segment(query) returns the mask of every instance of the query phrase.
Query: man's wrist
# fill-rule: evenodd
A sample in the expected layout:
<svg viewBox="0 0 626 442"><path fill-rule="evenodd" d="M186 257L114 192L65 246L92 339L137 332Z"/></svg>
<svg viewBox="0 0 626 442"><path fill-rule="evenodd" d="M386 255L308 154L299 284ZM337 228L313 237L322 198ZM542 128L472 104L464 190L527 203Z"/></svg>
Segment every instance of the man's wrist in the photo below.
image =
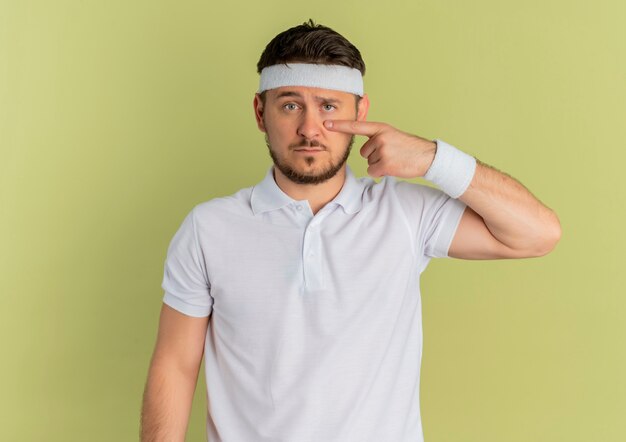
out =
<svg viewBox="0 0 626 442"><path fill-rule="evenodd" d="M426 179L432 182L442 190L453 198L457 198L465 192L469 186L475 173L476 167L476 158L439 139L436 139L436 152L433 160L424 177Z"/></svg>
<svg viewBox="0 0 626 442"><path fill-rule="evenodd" d="M426 159L424 161L425 171L423 175L421 176L425 175L432 165L433 162L435 158L437 149L437 145L436 141L432 140L426 140L428 147L425 151L425 155Z"/></svg>

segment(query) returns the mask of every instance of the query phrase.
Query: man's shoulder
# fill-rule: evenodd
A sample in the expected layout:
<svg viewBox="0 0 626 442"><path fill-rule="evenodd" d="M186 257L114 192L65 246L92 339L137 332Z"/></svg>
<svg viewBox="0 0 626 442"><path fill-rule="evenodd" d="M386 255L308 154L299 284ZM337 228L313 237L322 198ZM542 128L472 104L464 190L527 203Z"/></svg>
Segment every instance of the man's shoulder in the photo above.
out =
<svg viewBox="0 0 626 442"><path fill-rule="evenodd" d="M379 193L381 198L389 198L392 194L401 199L407 198L412 200L416 198L428 198L436 197L444 193L440 190L421 183L409 181L392 176L382 176L379 182L369 179L363 181L366 191L373 193Z"/></svg>
<svg viewBox="0 0 626 442"><path fill-rule="evenodd" d="M417 194L427 196L436 196L444 194L440 189L426 184L393 178L394 182L393 186L395 191L402 194Z"/></svg>
<svg viewBox="0 0 626 442"><path fill-rule="evenodd" d="M250 205L250 196L254 186L250 186L241 189L229 195L219 196L201 202L196 205L193 210L198 218L207 219L207 217L221 216L229 214L242 215L251 214Z"/></svg>
<svg viewBox="0 0 626 442"><path fill-rule="evenodd" d="M432 207L441 207L452 198L439 189L419 182L414 182L391 176L383 176L378 183L373 183L369 182L365 189L364 198L364 203L367 205L372 204L382 210L387 210L402 211L412 219Z"/></svg>

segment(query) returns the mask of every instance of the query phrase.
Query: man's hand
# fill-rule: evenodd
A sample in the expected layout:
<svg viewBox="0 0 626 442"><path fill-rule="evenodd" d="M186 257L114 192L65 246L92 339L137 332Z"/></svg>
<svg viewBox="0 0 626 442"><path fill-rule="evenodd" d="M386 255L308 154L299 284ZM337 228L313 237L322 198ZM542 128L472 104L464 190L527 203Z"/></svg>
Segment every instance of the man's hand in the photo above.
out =
<svg viewBox="0 0 626 442"><path fill-rule="evenodd" d="M369 165L367 172L371 177L392 176L409 179L424 176L432 163L436 150L436 143L427 139L401 131L385 123L348 120L327 120L323 123L328 130L366 136L370 139L360 148L360 155L367 159Z"/></svg>

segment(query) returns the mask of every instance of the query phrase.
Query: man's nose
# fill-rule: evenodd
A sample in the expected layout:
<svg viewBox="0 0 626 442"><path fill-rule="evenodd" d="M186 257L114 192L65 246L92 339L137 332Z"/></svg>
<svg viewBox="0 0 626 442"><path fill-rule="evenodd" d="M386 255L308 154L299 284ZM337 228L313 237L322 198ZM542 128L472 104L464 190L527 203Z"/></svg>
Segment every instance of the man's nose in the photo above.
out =
<svg viewBox="0 0 626 442"><path fill-rule="evenodd" d="M303 137L307 139L315 139L321 134L323 121L320 115L313 111L305 110L301 115L301 120L298 127L298 134Z"/></svg>

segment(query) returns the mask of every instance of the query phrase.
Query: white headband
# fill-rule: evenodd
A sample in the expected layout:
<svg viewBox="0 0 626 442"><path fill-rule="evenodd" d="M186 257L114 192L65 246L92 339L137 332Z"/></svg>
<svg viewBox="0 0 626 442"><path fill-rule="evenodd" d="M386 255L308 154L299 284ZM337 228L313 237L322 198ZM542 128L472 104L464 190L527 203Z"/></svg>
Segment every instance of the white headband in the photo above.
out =
<svg viewBox="0 0 626 442"><path fill-rule="evenodd" d="M272 89L284 86L298 86L315 87L342 91L358 95L363 97L363 81L361 72L357 69L341 65L333 65L302 63L290 63L286 64L278 64L266 67L261 71L260 80L260 85L257 93L260 93L268 89Z"/></svg>

